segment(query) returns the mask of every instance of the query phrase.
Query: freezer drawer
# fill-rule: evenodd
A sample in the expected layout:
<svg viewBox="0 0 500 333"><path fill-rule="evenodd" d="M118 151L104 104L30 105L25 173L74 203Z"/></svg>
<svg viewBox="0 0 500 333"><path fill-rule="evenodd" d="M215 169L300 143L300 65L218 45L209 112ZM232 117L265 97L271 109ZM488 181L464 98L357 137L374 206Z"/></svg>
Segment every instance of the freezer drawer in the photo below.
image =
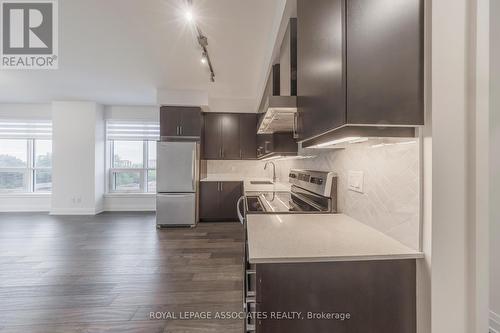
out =
<svg viewBox="0 0 500 333"><path fill-rule="evenodd" d="M171 194L157 194L156 199L156 218L158 226L178 226L195 225L197 221L196 206L196 193L173 193Z"/></svg>
<svg viewBox="0 0 500 333"><path fill-rule="evenodd" d="M159 142L157 145L157 192L173 193L175 192L179 193L192 192L196 192L196 184L198 177L198 172L199 154L198 143L194 142Z"/></svg>

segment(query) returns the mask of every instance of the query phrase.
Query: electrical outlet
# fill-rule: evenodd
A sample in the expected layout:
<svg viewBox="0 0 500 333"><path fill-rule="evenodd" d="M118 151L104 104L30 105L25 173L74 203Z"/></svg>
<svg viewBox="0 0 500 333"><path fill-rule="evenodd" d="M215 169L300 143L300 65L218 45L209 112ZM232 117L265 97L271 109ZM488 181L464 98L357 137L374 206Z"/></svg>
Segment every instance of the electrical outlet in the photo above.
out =
<svg viewBox="0 0 500 333"><path fill-rule="evenodd" d="M355 192L364 193L363 191L364 179L364 175L363 171L349 171L348 174L348 189Z"/></svg>

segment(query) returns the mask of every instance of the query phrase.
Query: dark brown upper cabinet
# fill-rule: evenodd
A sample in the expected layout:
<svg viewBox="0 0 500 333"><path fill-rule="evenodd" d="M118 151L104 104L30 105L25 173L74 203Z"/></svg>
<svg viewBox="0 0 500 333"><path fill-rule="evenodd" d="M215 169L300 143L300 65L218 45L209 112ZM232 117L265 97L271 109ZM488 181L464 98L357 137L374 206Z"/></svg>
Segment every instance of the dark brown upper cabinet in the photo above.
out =
<svg viewBox="0 0 500 333"><path fill-rule="evenodd" d="M239 114L231 114L220 114L221 123L222 147L221 146L222 156L223 159L240 159L240 134L239 136L240 129Z"/></svg>
<svg viewBox="0 0 500 333"><path fill-rule="evenodd" d="M177 137L194 138L201 138L201 133L202 122L201 115L201 109L198 107L163 106L162 106L160 109L160 136L163 138L173 138Z"/></svg>
<svg viewBox="0 0 500 333"><path fill-rule="evenodd" d="M424 47L424 0L402 0L398 1L380 0L317 0L313 2L306 0L297 0L297 34L298 72L297 103L299 114L299 138L305 147L310 145L309 139L313 139L314 143L319 143L333 139L341 132L345 135L363 136L364 129L372 136L406 136L414 132L414 127L424 123L423 97L424 69L423 63ZM396 129L385 131L383 125L396 126ZM373 131L373 125L379 125L379 131Z"/></svg>
<svg viewBox="0 0 500 333"><path fill-rule="evenodd" d="M240 127L240 159L256 159L257 147L257 137L256 133L257 121L257 114L239 114Z"/></svg>
<svg viewBox="0 0 500 333"><path fill-rule="evenodd" d="M257 135L257 158L261 159L270 157L279 156L292 156L297 155L298 149L298 145L294 138L292 133L285 133L261 134Z"/></svg>
<svg viewBox="0 0 500 333"><path fill-rule="evenodd" d="M422 125L424 121L423 105L424 43L424 0L350 0L346 2L347 48L347 123L356 124Z"/></svg>
<svg viewBox="0 0 500 333"><path fill-rule="evenodd" d="M203 135L202 143L203 149L203 158L209 160L213 160L222 159L222 137L221 133L222 129L221 125L222 126L219 114L213 113L204 113L203 118L204 118Z"/></svg>
<svg viewBox="0 0 500 333"><path fill-rule="evenodd" d="M345 69L344 38L345 34L344 21L344 15L345 5L344 0L317 0L313 2L305 0L298 0L297 4L298 64L298 96L297 100L299 116L299 139L306 139L343 125L346 123Z"/></svg>
<svg viewBox="0 0 500 333"><path fill-rule="evenodd" d="M225 160L256 159L256 114L220 113L204 113L203 150L203 158L209 160Z"/></svg>
<svg viewBox="0 0 500 333"><path fill-rule="evenodd" d="M280 80L279 91L279 95L284 96L297 96L297 18L291 18L286 31L280 48L279 63L279 74Z"/></svg>

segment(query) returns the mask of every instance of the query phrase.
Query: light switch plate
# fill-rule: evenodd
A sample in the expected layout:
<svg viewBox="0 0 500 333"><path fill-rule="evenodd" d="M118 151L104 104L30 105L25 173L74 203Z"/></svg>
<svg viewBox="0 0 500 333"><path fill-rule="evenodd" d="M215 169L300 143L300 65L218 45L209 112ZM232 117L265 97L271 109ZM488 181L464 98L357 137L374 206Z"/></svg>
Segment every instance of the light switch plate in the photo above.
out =
<svg viewBox="0 0 500 333"><path fill-rule="evenodd" d="M348 189L356 192L363 193L364 177L364 172L362 171L349 171L348 174Z"/></svg>

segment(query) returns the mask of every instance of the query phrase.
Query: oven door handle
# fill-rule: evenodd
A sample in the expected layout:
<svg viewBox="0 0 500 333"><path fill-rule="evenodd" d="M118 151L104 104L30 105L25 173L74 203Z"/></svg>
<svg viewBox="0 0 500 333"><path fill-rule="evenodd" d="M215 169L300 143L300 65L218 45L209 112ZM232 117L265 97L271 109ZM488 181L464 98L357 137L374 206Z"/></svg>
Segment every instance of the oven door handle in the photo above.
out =
<svg viewBox="0 0 500 333"><path fill-rule="evenodd" d="M240 221L241 224L244 224L245 220L245 212L242 213L240 209L241 207L241 203L243 203L245 199L245 196L242 196L238 199L237 204L237 211L238 217ZM244 210L244 207L243 208Z"/></svg>

